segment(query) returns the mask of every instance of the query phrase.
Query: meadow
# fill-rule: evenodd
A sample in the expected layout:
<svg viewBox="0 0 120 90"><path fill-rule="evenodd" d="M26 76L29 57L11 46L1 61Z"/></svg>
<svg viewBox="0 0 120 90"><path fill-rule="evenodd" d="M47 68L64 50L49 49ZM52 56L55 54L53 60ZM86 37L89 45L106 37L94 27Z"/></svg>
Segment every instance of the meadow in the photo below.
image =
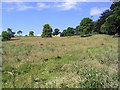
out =
<svg viewBox="0 0 120 90"><path fill-rule="evenodd" d="M16 37L11 39L13 40L9 41L6 41L2 42L2 61L3 65L2 70L2 80L3 84L2 84L4 88L57 88L117 88L118 86L118 39L119 38L108 35L104 35L99 34L88 37L80 37L80 36L62 37L45 38L37 37Z"/></svg>

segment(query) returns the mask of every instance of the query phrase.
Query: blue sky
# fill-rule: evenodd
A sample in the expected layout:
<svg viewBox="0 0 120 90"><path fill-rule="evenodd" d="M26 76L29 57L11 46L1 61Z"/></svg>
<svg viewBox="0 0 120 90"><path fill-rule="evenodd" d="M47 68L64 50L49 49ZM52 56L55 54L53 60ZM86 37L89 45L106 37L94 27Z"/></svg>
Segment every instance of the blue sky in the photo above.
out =
<svg viewBox="0 0 120 90"><path fill-rule="evenodd" d="M84 18L93 16L93 18L92 18L94 21L98 19L100 15L104 10L109 9L110 5L111 7L112 2L13 2L15 3L10 2L2 3L2 28L3 30L7 30L7 28L12 28L13 31L17 32L18 30L22 30L23 32L22 36L23 35L28 35L30 30L34 31L35 36L36 35L40 34L41 35L44 23L45 24L49 24L53 29L58 28L62 31L68 27L75 27L80 24L80 21Z"/></svg>

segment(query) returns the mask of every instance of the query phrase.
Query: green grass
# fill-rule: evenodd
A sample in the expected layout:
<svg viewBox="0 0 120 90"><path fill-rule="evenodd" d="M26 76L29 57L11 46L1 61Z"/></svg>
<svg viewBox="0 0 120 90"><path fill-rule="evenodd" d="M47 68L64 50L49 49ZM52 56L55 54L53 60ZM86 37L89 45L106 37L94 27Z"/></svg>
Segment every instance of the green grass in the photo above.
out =
<svg viewBox="0 0 120 90"><path fill-rule="evenodd" d="M51 38L31 37L16 37L16 39L20 39L21 40L17 40L7 41L3 42L2 50L3 50L2 54L3 60L3 77L2 79L3 83L3 87L8 88L39 88L39 87L44 88L97 88L117 88L118 86L118 38L113 38L112 36L106 35L93 35L95 36L87 37L59 37L61 38L55 37Z"/></svg>

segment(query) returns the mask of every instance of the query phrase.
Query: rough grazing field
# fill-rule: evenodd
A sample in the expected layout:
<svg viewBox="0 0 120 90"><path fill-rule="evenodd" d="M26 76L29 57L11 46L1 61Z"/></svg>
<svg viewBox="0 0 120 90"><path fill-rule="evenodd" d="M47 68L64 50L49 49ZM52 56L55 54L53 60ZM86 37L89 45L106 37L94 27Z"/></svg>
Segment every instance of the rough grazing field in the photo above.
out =
<svg viewBox="0 0 120 90"><path fill-rule="evenodd" d="M105 35L93 35L95 36L87 37L82 37L78 36L70 37L55 37L51 38L31 37L17 37L13 40L11 41L6 41L2 43L2 47L3 53L2 51L3 65L3 80L2 78L4 88L34 88L32 87L40 88L38 87L45 88L43 87L50 88L63 88L61 87L68 88L91 88L100 87L107 88L111 87L116 88L118 87L118 38L113 38L113 36Z"/></svg>

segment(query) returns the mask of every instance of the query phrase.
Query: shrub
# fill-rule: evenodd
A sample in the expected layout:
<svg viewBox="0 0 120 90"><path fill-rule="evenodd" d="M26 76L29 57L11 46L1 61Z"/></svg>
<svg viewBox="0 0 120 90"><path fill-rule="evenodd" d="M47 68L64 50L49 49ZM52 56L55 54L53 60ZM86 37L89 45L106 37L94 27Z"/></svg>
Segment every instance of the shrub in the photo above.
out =
<svg viewBox="0 0 120 90"><path fill-rule="evenodd" d="M2 34L2 41L6 41L11 39L11 34L6 31L3 31Z"/></svg>
<svg viewBox="0 0 120 90"><path fill-rule="evenodd" d="M59 56L55 57L55 59L62 59L60 58L62 57Z"/></svg>
<svg viewBox="0 0 120 90"><path fill-rule="evenodd" d="M43 46L42 42L40 45Z"/></svg>

